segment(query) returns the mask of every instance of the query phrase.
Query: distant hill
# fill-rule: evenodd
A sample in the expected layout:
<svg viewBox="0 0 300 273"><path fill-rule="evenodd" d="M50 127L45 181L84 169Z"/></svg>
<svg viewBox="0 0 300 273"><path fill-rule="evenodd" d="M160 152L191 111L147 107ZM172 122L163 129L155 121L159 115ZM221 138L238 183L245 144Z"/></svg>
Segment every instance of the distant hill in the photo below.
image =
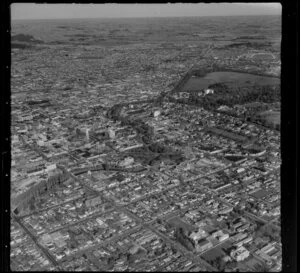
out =
<svg viewBox="0 0 300 273"><path fill-rule="evenodd" d="M43 43L43 41L38 39L36 39L31 35L21 34L18 34L11 36L11 41L14 42L18 42L35 43Z"/></svg>

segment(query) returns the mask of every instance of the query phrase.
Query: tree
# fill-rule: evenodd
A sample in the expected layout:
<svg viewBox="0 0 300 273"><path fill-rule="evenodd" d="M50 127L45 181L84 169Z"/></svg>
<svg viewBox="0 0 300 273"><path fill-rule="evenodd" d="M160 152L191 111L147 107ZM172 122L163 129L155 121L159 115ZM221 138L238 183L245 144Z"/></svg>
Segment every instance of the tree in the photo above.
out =
<svg viewBox="0 0 300 273"><path fill-rule="evenodd" d="M218 256L215 260L215 265L217 266L215 266L219 271L224 269L225 268L225 264L226 264L223 259L222 256Z"/></svg>
<svg viewBox="0 0 300 273"><path fill-rule="evenodd" d="M29 210L31 211L35 211L35 199L33 198L31 198L29 202Z"/></svg>

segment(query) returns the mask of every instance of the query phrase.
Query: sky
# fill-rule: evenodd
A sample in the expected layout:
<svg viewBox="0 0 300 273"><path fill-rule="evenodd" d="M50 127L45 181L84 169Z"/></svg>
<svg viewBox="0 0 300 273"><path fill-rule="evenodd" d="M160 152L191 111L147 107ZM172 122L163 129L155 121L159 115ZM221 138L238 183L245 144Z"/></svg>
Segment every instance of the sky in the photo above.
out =
<svg viewBox="0 0 300 273"><path fill-rule="evenodd" d="M203 3L150 4L45 4L23 3L15 3L11 5L11 20L28 19L50 19L89 18L110 18L133 17L175 17L198 16L221 16L244 15L281 15L281 3L211 3L207 4Z"/></svg>

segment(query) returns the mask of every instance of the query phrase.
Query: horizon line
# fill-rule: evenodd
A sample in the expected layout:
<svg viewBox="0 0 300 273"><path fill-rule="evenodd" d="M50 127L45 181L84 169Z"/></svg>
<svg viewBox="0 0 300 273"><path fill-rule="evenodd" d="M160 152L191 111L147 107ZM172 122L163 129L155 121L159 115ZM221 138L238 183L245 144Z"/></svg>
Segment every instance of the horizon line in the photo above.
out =
<svg viewBox="0 0 300 273"><path fill-rule="evenodd" d="M236 14L232 15L228 14L226 15L210 15L190 16L148 16L125 17L86 17L78 18L74 17L66 18L21 18L15 19L11 18L11 21L20 21L41 20L45 20L43 21L50 20L80 20L99 19L134 19L139 18L137 19L165 18L191 18L212 17L239 17L244 16L242 17L261 16L281 16L281 14L254 14L242 15L244 14L238 15Z"/></svg>

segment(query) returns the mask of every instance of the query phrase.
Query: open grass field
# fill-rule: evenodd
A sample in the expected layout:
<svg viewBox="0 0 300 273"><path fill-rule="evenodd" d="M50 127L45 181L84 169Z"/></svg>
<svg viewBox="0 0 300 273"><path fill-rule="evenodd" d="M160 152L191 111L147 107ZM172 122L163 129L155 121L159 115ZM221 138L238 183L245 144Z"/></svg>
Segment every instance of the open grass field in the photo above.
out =
<svg viewBox="0 0 300 273"><path fill-rule="evenodd" d="M221 257L225 256L224 252L218 248L214 248L214 249L208 251L204 253L201 257L207 261L208 262L215 260L216 260L217 257Z"/></svg>
<svg viewBox="0 0 300 273"><path fill-rule="evenodd" d="M221 82L234 84L241 85L246 85L250 83L253 84L264 85L275 84L279 84L280 82L281 81L277 78L273 77L260 76L247 73L229 72L224 71L226 72L216 72L208 73L204 78L204 79L208 79L213 81L217 83L217 82Z"/></svg>
<svg viewBox="0 0 300 273"><path fill-rule="evenodd" d="M267 123L276 124L274 125L278 124L281 124L280 116L280 111L275 111L269 110L271 111L265 111L259 114L260 117L263 121L264 119Z"/></svg>
<svg viewBox="0 0 300 273"><path fill-rule="evenodd" d="M253 197L254 195L254 197L259 199L264 197L270 194L268 191L262 189L260 190L259 190L251 194Z"/></svg>
<svg viewBox="0 0 300 273"><path fill-rule="evenodd" d="M255 75L249 73L245 73L231 72L223 71L225 72L212 72L207 74L203 77L191 77L187 82L182 91L196 91L204 89L209 87L209 85L217 83L224 83L230 87L253 85L275 85L280 84L280 79L274 77L270 77Z"/></svg>
<svg viewBox="0 0 300 273"><path fill-rule="evenodd" d="M262 60L268 60L270 61L276 58L271 54L265 53L262 53L258 54L253 55L252 59L253 57L253 59Z"/></svg>
<svg viewBox="0 0 300 273"><path fill-rule="evenodd" d="M261 262L256 259L252 257L251 259L248 259L244 262L239 264L239 268L241 272L245 272L249 271L258 272L258 269L262 268L262 262Z"/></svg>
<svg viewBox="0 0 300 273"><path fill-rule="evenodd" d="M196 91L208 88L208 86L214 83L214 81L210 79L200 78L195 77L191 77L187 82L182 90L185 91Z"/></svg>
<svg viewBox="0 0 300 273"><path fill-rule="evenodd" d="M196 229L196 227L194 227L183 221L178 217L174 217L167 221L174 226L178 227L182 227L184 230L189 231L195 231Z"/></svg>

